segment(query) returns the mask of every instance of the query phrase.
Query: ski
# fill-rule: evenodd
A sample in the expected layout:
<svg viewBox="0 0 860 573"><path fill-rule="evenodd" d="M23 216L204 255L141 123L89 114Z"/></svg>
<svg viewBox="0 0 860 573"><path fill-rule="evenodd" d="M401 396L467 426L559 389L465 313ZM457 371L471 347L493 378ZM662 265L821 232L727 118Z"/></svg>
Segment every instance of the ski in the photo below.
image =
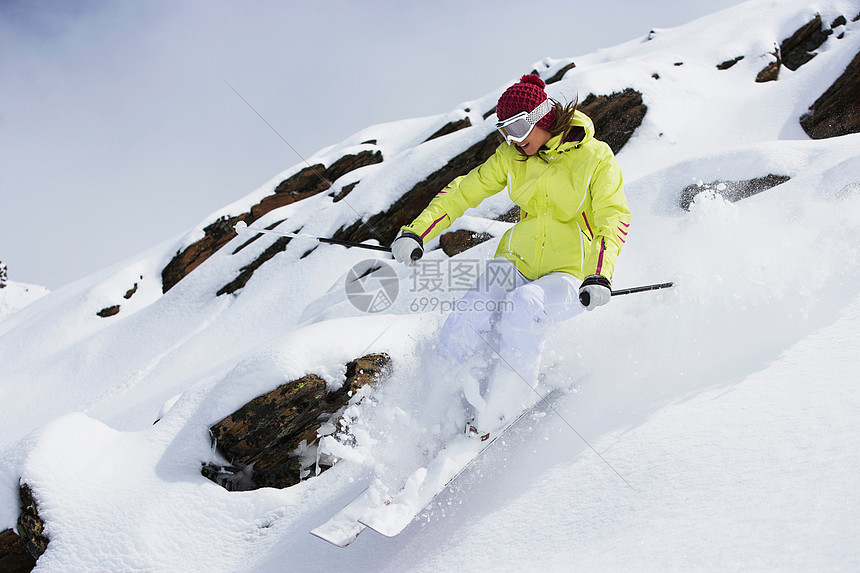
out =
<svg viewBox="0 0 860 573"><path fill-rule="evenodd" d="M395 536L404 530L424 508L430 505L443 492L491 446L521 419L533 411L545 398L530 405L508 423L485 439L479 437L459 436L440 451L427 467L418 468L407 480L403 488L388 501L367 512L358 519L359 523L387 537Z"/></svg>
<svg viewBox="0 0 860 573"><path fill-rule="evenodd" d="M347 505L323 524L312 530L311 534L336 546L342 548L351 544L366 527L358 521L361 517L385 503L385 499L378 491L375 486L371 485L355 498Z"/></svg>

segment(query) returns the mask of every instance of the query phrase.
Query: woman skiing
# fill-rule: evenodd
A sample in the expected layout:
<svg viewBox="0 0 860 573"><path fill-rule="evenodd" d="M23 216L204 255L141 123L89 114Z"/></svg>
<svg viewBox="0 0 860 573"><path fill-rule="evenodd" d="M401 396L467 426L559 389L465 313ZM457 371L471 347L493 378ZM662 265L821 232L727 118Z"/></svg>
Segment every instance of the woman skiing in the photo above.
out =
<svg viewBox="0 0 860 573"><path fill-rule="evenodd" d="M594 123L573 104L565 107L546 96L544 82L536 75L526 75L502 94L496 107L497 127L505 141L486 162L450 183L411 224L404 226L391 246L395 259L412 266L416 248L423 253L423 245L438 236L469 208L506 188L511 198L520 208L520 221L502 236L494 257L475 284L454 307L443 326L436 352L456 367L463 378L463 393L474 412L466 428L483 436L502 426L538 397L536 388L541 351L548 326L610 302L613 268L629 230L630 214L624 193L621 170L608 144L594 139ZM488 384L482 396L481 385Z"/></svg>

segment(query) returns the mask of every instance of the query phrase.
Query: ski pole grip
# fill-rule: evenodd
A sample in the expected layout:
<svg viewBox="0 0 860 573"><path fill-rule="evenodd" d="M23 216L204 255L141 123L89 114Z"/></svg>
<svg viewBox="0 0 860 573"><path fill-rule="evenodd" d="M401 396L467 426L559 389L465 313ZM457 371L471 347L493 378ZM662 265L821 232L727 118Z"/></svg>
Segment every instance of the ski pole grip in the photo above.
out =
<svg viewBox="0 0 860 573"><path fill-rule="evenodd" d="M412 261L417 261L422 258L423 254L423 249L421 248L415 248L412 252L410 257Z"/></svg>
<svg viewBox="0 0 860 573"><path fill-rule="evenodd" d="M590 296L588 292L581 292L579 295L579 299L582 305L582 306L586 307L589 305L590 301Z"/></svg>

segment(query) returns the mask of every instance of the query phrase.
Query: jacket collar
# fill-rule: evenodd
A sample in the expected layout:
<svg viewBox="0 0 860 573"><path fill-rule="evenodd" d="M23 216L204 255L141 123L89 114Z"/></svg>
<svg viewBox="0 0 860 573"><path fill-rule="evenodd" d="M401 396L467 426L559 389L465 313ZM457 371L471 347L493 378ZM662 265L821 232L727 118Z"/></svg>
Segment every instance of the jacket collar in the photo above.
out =
<svg viewBox="0 0 860 573"><path fill-rule="evenodd" d="M577 110L574 115L571 121L571 127L581 127L584 131L584 135L580 141L574 141L562 142L563 134L557 135L551 138L538 153L546 153L557 150L561 152L565 152L578 147L594 138L594 125L591 119L581 111Z"/></svg>

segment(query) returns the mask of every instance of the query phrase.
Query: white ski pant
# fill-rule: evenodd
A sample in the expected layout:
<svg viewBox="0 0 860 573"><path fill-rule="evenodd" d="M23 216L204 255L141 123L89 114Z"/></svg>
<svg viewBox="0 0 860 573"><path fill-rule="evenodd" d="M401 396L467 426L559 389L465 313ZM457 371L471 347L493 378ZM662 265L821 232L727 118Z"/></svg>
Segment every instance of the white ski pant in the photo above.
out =
<svg viewBox="0 0 860 573"><path fill-rule="evenodd" d="M478 412L479 423L489 428L519 412L522 407L537 396L536 388L541 355L548 326L580 314L584 309L578 298L579 280L566 273L551 273L536 280L527 279L508 259L498 258L489 261L486 269L473 286L461 299L453 304L453 309L443 325L437 352L451 363L484 366L484 372L495 363L495 372L490 368L490 380L484 395L480 395L480 381L473 379L464 383L464 396Z"/></svg>

